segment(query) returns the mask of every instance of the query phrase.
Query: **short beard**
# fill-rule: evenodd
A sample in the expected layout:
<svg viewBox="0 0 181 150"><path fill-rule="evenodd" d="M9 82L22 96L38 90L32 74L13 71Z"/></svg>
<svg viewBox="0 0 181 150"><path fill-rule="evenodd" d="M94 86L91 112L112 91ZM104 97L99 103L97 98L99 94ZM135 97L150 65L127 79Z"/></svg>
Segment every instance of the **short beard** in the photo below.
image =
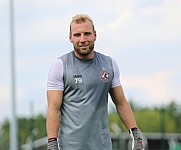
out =
<svg viewBox="0 0 181 150"><path fill-rule="evenodd" d="M75 48L74 46L74 50L79 54L83 56L87 56L93 51L94 47L94 45L93 45L87 50L89 51L80 50L79 48Z"/></svg>

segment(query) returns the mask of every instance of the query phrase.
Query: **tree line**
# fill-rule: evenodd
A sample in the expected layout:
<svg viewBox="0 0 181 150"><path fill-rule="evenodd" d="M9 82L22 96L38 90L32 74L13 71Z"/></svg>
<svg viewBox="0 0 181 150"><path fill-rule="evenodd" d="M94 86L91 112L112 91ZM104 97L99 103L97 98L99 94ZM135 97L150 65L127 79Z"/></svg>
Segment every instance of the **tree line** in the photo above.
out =
<svg viewBox="0 0 181 150"><path fill-rule="evenodd" d="M172 102L166 106L162 107L146 108L144 108L137 106L132 102L130 102L130 104L133 110L137 123L139 127L142 132L147 132L154 133L158 132L175 133L181 133L181 106L180 106L174 102ZM39 114L33 118L24 118L22 117L18 118L18 131L19 145L25 144L26 143L30 141L33 136L33 140L36 140L46 136L46 115L44 114ZM10 135L10 129L9 120L5 120L4 122L0 124L0 149L4 150L9 149ZM121 121L120 121L119 117L116 112L115 109L112 109L109 114L108 118L109 122L110 130L113 133L115 133L114 126L113 128L112 124L116 124L122 131L123 132L128 132Z"/></svg>
<svg viewBox="0 0 181 150"><path fill-rule="evenodd" d="M180 106L174 102L172 102L166 106L163 106L151 108L142 108L134 105L133 102L130 102L130 104L133 110L137 123L138 126L142 132L155 133L161 132L170 133L181 133L181 106ZM119 118L117 114L116 116L116 111L112 111L109 115L109 120L110 128L111 130L111 123L113 122L117 124L121 129L123 132L127 132L127 130L122 123Z"/></svg>

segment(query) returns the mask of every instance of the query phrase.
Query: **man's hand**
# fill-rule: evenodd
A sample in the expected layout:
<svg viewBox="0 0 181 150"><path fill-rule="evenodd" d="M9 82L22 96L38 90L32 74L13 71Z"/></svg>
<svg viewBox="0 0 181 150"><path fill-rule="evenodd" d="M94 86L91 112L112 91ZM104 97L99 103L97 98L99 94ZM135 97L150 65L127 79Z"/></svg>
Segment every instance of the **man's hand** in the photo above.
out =
<svg viewBox="0 0 181 150"><path fill-rule="evenodd" d="M143 146L143 142L141 136L140 138L140 134L138 128L134 127L136 128L131 128L129 131L129 133L132 138L132 150L144 150Z"/></svg>
<svg viewBox="0 0 181 150"><path fill-rule="evenodd" d="M48 150L59 150L58 145L57 138L52 138L48 139Z"/></svg>

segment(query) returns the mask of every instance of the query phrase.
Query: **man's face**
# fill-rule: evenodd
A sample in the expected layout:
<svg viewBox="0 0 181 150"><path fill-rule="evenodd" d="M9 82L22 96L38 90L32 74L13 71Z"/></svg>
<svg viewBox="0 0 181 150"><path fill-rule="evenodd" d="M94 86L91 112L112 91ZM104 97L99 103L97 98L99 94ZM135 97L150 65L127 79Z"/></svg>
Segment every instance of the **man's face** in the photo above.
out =
<svg viewBox="0 0 181 150"><path fill-rule="evenodd" d="M76 56L80 58L87 58L89 59L93 57L94 43L96 39L96 33L93 29L93 27L90 21L85 21L87 22L79 23L72 23L71 26L71 32L69 36L70 40L73 45L75 53Z"/></svg>

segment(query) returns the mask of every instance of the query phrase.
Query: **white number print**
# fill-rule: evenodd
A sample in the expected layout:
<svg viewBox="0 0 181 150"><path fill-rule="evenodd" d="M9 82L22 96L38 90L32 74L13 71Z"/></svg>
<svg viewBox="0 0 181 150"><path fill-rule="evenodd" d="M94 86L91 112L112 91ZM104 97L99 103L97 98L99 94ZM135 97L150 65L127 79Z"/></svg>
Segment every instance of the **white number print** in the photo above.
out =
<svg viewBox="0 0 181 150"><path fill-rule="evenodd" d="M82 83L82 78L74 78L76 84L77 83Z"/></svg>

